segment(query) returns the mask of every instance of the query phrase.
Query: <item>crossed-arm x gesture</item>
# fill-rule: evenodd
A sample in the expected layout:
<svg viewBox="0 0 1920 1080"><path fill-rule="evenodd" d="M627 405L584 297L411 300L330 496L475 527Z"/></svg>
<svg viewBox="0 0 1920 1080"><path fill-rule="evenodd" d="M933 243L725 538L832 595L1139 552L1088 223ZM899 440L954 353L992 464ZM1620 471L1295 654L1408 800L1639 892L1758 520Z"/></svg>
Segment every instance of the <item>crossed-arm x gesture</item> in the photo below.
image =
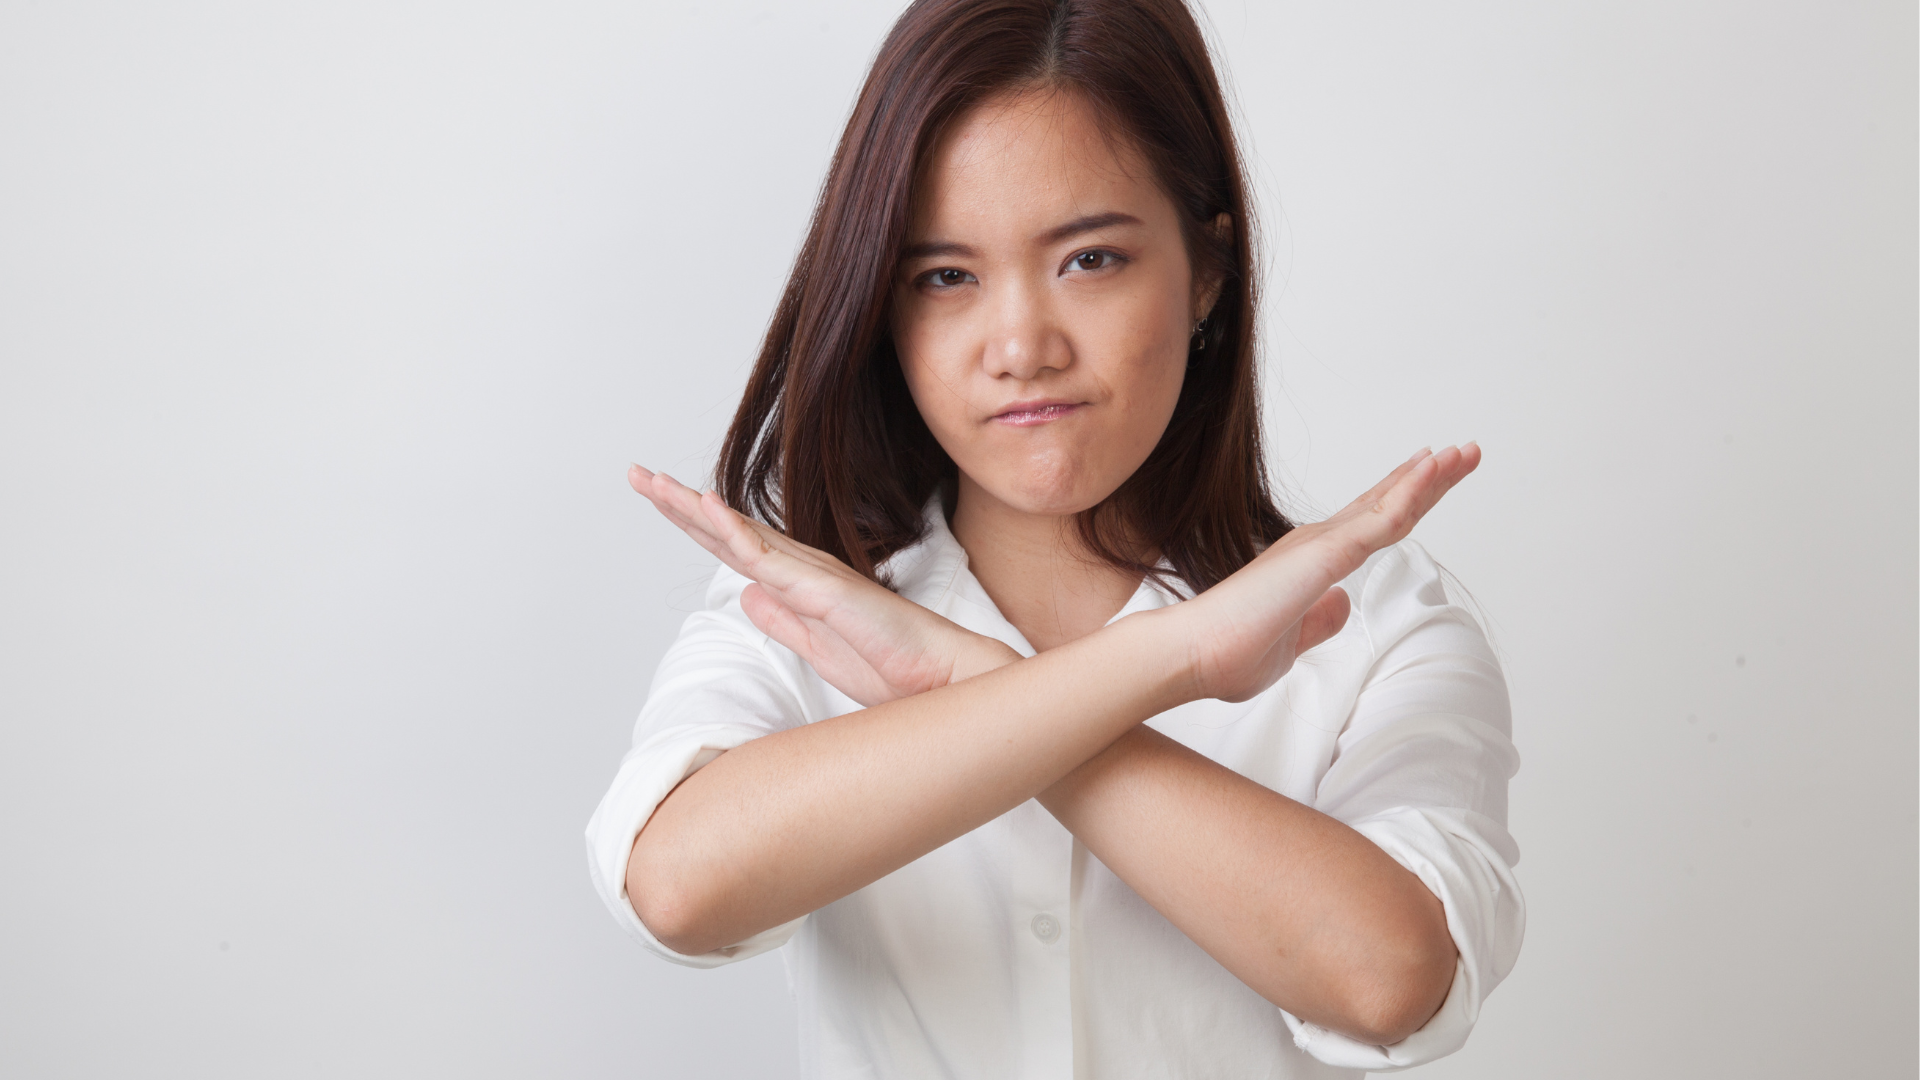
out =
<svg viewBox="0 0 1920 1080"><path fill-rule="evenodd" d="M1133 889L1255 991L1298 1016L1371 1043L1391 1044L1423 1025L1445 998L1456 956L1440 903L1419 880L1350 827L1230 771L1140 724L1192 699L1246 700L1275 684L1300 654L1339 631L1348 614L1348 597L1334 586L1378 550L1403 539L1426 512L1480 461L1477 445L1419 453L1330 519L1294 529L1238 572L1192 600L1118 621L1095 633L1024 660L1006 644L969 631L672 478L634 466L629 482L672 522L751 583L740 598L750 621L867 709L752 740L692 775L663 801L634 843L627 886L636 913L665 945L689 954L729 945L842 897L1034 797Z"/></svg>

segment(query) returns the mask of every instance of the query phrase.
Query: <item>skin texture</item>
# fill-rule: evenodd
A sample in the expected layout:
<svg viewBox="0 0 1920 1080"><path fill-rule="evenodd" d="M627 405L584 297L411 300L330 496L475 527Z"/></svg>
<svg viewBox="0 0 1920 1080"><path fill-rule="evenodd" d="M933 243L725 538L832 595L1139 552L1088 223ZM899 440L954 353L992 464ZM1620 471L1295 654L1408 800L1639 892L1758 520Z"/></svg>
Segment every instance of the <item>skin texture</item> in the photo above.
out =
<svg viewBox="0 0 1920 1080"><path fill-rule="evenodd" d="M916 404L961 471L953 525L978 579L1040 654L1024 660L1002 643L970 633L672 479L635 466L629 481L676 525L753 582L741 602L755 624L868 709L751 741L696 772L665 799L636 839L626 881L635 912L666 945L688 954L713 950L826 905L1034 797L1132 888L1249 986L1296 1015L1368 1042L1389 1044L1420 1028L1445 999L1456 958L1439 902L1417 879L1351 828L1244 778L1139 725L1162 710L1205 697L1244 701L1274 684L1301 653L1343 626L1349 600L1334 584L1401 537L1480 460L1476 445L1418 454L1330 520L1300 527L1198 599L1106 625L1139 580L1086 557L1077 545L1070 515L1104 499L1140 464L1164 429L1180 387L1189 327L1213 298L1190 271L1172 204L1072 95L1030 94L986 102L956 124L930 158L896 295L895 339ZM1009 406L1038 399L1076 406L1046 423L1013 426L1000 419Z"/></svg>

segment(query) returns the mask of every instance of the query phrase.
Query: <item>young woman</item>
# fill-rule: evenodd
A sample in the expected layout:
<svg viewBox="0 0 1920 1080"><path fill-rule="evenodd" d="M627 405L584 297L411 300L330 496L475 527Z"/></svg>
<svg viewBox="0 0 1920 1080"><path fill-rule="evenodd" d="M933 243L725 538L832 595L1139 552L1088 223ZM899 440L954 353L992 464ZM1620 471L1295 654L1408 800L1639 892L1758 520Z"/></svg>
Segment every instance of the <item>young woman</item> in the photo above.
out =
<svg viewBox="0 0 1920 1080"><path fill-rule="evenodd" d="M1405 537L1418 519L1480 460L1475 445L1418 454L1329 521L1295 526L1274 505L1262 461L1255 381L1252 222L1227 113L1202 37L1181 0L919 0L900 17L873 64L719 463L719 492L699 493L636 465L632 486L725 565L661 665L628 756L587 831L595 879L616 917L650 949L682 964L713 966L784 945L801 1012L803 1074L812 1077L1313 1077L1416 1064L1457 1049L1519 949L1523 916L1505 821L1505 784L1516 767L1502 674L1476 623L1448 600L1436 565Z"/></svg>

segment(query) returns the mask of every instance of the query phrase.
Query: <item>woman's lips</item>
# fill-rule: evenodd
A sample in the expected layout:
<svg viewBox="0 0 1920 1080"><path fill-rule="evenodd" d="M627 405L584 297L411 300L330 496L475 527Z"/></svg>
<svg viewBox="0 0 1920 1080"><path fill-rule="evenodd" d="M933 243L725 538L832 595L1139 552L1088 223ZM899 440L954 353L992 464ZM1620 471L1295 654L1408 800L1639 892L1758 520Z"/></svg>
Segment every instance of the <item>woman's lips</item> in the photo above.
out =
<svg viewBox="0 0 1920 1080"><path fill-rule="evenodd" d="M993 421L1013 426L1032 426L1047 423L1065 416L1079 409L1085 403L1059 402L1022 403L992 417Z"/></svg>

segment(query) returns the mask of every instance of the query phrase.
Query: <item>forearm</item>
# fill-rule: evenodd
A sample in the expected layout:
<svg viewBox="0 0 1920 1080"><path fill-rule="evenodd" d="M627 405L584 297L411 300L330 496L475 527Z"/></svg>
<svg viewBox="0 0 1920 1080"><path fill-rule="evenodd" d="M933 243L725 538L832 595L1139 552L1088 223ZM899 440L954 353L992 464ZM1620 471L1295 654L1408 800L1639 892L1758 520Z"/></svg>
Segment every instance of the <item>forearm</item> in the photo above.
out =
<svg viewBox="0 0 1920 1080"><path fill-rule="evenodd" d="M1054 783L1140 721L1181 703L1191 694L1183 671L1166 646L1158 612L1130 617L1081 640L943 688L755 740L724 754L678 786L660 805L637 838L628 864L628 892L637 914L664 943L690 955L724 946L828 904L1010 810Z"/></svg>
<svg viewBox="0 0 1920 1080"><path fill-rule="evenodd" d="M1419 879L1350 827L1233 772L1146 727L1129 731L1039 795L1040 801L1110 869L1238 978L1288 1012L1367 1042L1390 1044L1419 1028L1441 1006L1451 982L1456 955L1440 902Z"/></svg>

